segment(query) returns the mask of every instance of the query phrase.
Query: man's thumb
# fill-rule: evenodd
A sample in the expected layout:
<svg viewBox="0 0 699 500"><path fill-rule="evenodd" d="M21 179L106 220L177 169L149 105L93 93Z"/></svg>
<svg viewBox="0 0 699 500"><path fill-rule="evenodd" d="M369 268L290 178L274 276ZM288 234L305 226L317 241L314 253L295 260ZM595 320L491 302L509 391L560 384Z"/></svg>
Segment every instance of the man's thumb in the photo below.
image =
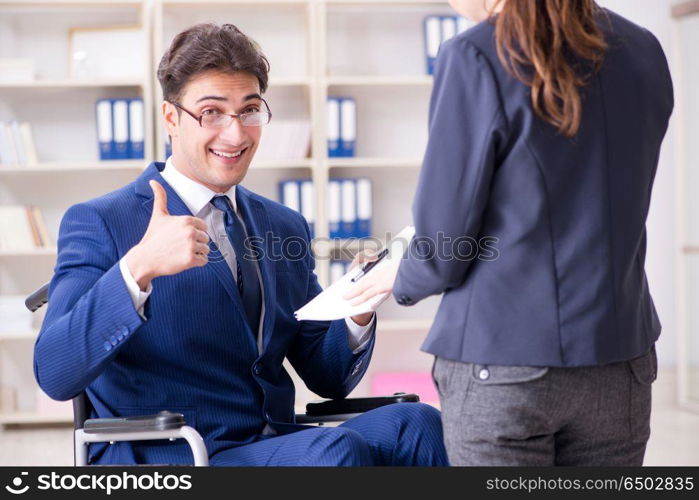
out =
<svg viewBox="0 0 699 500"><path fill-rule="evenodd" d="M154 195L153 204L153 209L152 216L161 215L169 215L167 208L167 196L166 192L160 183L154 180L148 181Z"/></svg>

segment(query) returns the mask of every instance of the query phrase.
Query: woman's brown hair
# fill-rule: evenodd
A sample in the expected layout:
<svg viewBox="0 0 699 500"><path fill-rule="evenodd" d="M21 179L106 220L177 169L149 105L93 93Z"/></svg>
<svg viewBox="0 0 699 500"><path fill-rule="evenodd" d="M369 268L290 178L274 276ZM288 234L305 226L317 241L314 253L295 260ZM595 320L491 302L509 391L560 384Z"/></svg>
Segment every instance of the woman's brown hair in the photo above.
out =
<svg viewBox="0 0 699 500"><path fill-rule="evenodd" d="M537 115L553 125L566 137L573 137L580 127L582 108L580 89L587 83L587 75L573 65L571 58L578 58L591 62L595 72L601 65L607 46L596 19L601 10L593 0L497 0L492 10L502 9L494 19L497 51L501 62L513 75L531 88L532 106Z"/></svg>

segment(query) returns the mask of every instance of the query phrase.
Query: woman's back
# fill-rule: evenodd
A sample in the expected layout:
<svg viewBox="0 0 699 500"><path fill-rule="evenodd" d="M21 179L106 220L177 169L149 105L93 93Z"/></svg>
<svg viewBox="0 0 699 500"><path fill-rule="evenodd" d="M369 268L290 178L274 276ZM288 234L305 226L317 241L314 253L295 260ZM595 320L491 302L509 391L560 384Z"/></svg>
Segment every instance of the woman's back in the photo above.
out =
<svg viewBox="0 0 699 500"><path fill-rule="evenodd" d="M593 72L591 65L581 60L576 67L589 69L588 85L581 90L582 114L577 134L570 140L533 111L530 88L512 75L498 59L493 24L485 21L444 45L438 61L430 118L430 139L414 208L417 234L435 238L496 237L497 258L470 261L442 258L427 266L406 262L395 288L407 304L439 290L446 280L447 290L424 349L441 357L463 361L510 365L574 366L598 364L634 358L648 351L661 330L646 282L644 268L646 240L645 225L660 146L673 105L672 86L664 54L653 35L610 11L601 11L598 21L608 47L599 71Z"/></svg>

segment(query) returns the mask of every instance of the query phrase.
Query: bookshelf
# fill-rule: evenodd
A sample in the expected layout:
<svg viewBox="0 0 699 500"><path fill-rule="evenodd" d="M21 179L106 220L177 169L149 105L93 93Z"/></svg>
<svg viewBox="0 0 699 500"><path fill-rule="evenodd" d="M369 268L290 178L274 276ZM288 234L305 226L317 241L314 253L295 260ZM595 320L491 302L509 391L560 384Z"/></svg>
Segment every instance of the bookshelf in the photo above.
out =
<svg viewBox="0 0 699 500"><path fill-rule="evenodd" d="M144 30L142 53L151 54L152 9L149 1L76 0L65 1L0 0L0 58L30 58L34 65L34 79L20 82L0 82L0 121L17 120L31 125L38 162L31 166L0 165L0 205L38 206L45 218L51 242L49 246L16 250L0 249L0 295L27 295L50 279L55 265L58 225L65 210L75 203L104 194L133 180L153 157L153 140L146 140L145 160L100 161L96 138L95 101L101 98L143 98L145 109L153 109L151 62L147 57L139 77L117 78L78 78L71 76L69 32L73 28L102 28L114 26L134 26ZM70 423L72 419L63 412L39 411L32 365L33 345L45 311L39 311L32 319L35 329L0 333L0 388L13 390L14 408L0 408L0 425ZM153 114L146 113L144 127L146 138L153 136Z"/></svg>
<svg viewBox="0 0 699 500"><path fill-rule="evenodd" d="M93 88L116 87L139 87L142 82L131 80L113 80L89 81L70 79L47 79L21 83L15 82L0 82L0 89L28 89L30 90L56 88Z"/></svg>
<svg viewBox="0 0 699 500"><path fill-rule="evenodd" d="M10 413L0 413L0 425L4 426L9 425L36 425L73 424L73 418L69 415L50 415L33 412L12 412Z"/></svg>
<svg viewBox="0 0 699 500"><path fill-rule="evenodd" d="M43 211L54 245L62 215L70 205L103 194L131 182L151 160L164 161L166 136L160 121L160 90L155 74L160 58L174 35L194 23L211 21L234 24L258 42L271 63L270 84L266 97L276 120L307 120L311 127L311 144L306 158L273 159L255 158L243 185L264 196L278 200L278 184L281 180L310 178L314 181L317 272L322 286L329 282L329 259L346 250L351 254L361 248L359 242L328 241L327 187L330 177L368 177L373 181L373 237L380 240L411 222L411 204L427 138L427 115L432 78L425 74L422 21L426 15L454 15L445 0L152 0L113 2L102 0L0 1L0 57L33 57L36 61L36 80L28 83L0 83L0 120L15 119L32 123L39 162L35 167L0 165L0 204L38 205ZM137 25L145 31L144 50L148 55L142 78L89 81L71 79L67 69L67 30L74 26ZM376 349L367 375L352 395L369 395L371 373L389 370L429 371L432 357L418 350L439 303L436 297L407 309L386 301L380 310ZM107 97L143 97L146 114L145 160L99 161L95 132L94 101ZM28 294L49 279L55 264L56 246L18 252L0 250L0 294ZM353 158L327 158L326 99L332 95L354 96L357 103L357 156ZM0 337L0 385L15 385L21 390L35 387L31 365L35 330ZM65 422L36 414L31 401L19 399L15 412L0 412L0 424ZM315 398L297 382L298 402Z"/></svg>
<svg viewBox="0 0 699 500"><path fill-rule="evenodd" d="M0 257L51 257L55 258L57 254L57 246L50 246L48 247L43 247L24 250L19 251L15 250L0 250Z"/></svg>
<svg viewBox="0 0 699 500"><path fill-rule="evenodd" d="M99 171L134 170L143 170L143 160L128 160L126 161L119 161L55 162L43 162L36 165L28 166L0 166L0 176L7 174L20 174L40 173L44 174L64 172Z"/></svg>
<svg viewBox="0 0 699 500"><path fill-rule="evenodd" d="M426 87L430 88L432 84L432 80L431 76L385 76L381 75L371 76L329 76L323 80L326 86L386 86L390 87L407 86Z"/></svg>

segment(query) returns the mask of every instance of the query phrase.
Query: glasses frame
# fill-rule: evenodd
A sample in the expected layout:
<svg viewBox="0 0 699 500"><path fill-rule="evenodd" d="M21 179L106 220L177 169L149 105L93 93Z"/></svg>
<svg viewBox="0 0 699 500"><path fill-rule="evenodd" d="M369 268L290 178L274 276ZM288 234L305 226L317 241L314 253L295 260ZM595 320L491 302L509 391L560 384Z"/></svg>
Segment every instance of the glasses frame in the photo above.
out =
<svg viewBox="0 0 699 500"><path fill-rule="evenodd" d="M264 125L269 124L273 116L269 106L265 99L260 97L260 99L264 104L267 110L266 112L262 111L258 111L257 113L266 113L268 116L268 120L265 124L257 125L245 125L242 120L242 116L249 113L231 114L225 113L221 113L221 115L229 116L233 119L238 119L243 127L261 127ZM173 101L167 101L177 108L185 112L197 121L202 128L219 129L227 128L232 121L224 127L203 127L202 120L205 115L202 114L198 116L188 110L178 103Z"/></svg>

